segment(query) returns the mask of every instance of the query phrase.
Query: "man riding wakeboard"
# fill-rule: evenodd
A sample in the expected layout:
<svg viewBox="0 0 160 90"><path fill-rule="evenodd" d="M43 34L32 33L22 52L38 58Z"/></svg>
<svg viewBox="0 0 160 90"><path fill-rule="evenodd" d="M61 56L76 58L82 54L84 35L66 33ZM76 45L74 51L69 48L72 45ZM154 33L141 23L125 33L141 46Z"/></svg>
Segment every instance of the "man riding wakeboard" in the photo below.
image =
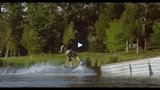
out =
<svg viewBox="0 0 160 90"><path fill-rule="evenodd" d="M74 39L70 39L68 42L68 44L64 45L61 46L60 53L62 53L63 49L66 48L65 53L68 58L70 64L70 68L73 69L74 69L74 68L71 57L73 57L77 59L80 63L80 65L83 65L83 61L79 59L79 57L73 52L71 47L72 41Z"/></svg>

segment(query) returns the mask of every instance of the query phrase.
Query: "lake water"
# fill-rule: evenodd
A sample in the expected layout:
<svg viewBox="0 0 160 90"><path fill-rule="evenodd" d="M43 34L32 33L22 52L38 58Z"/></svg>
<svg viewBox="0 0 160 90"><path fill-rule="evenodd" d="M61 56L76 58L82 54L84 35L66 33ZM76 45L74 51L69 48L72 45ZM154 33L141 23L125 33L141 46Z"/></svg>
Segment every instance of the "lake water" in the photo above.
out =
<svg viewBox="0 0 160 90"><path fill-rule="evenodd" d="M55 66L49 62L47 63L45 63L37 64L27 68L19 68L1 67L0 70L0 87L159 87L160 85L160 77L150 77L152 76L144 77L132 77L114 76L107 76L99 75L99 70L95 69L97 68L92 68L85 66L79 66L73 71L72 71L64 66L64 65L59 66Z"/></svg>

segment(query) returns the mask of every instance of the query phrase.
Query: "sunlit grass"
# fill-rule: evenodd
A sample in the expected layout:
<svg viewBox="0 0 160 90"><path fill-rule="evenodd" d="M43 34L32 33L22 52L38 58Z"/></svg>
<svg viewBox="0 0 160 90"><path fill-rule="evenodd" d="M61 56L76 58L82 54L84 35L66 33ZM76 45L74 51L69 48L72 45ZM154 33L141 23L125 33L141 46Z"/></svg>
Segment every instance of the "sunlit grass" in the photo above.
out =
<svg viewBox="0 0 160 90"><path fill-rule="evenodd" d="M17 67L24 66L28 66L39 63L50 61L55 61L55 65L60 65L65 63L65 59L64 61L65 57L61 54L55 54L51 55L47 55L43 56L38 55L30 56L16 57L10 57L4 58L0 58L0 66L12 66Z"/></svg>

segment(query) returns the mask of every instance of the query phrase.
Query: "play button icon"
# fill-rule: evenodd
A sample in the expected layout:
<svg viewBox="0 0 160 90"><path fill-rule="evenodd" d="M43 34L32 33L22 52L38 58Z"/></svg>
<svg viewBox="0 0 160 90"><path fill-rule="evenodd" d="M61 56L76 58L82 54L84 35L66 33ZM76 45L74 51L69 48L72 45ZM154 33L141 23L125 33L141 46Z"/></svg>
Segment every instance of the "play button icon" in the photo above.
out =
<svg viewBox="0 0 160 90"><path fill-rule="evenodd" d="M73 39L72 42L72 50L74 51L78 51L83 52L88 50L88 40L84 39Z"/></svg>
<svg viewBox="0 0 160 90"><path fill-rule="evenodd" d="M79 47L84 46L80 43L78 43L78 48L81 48Z"/></svg>

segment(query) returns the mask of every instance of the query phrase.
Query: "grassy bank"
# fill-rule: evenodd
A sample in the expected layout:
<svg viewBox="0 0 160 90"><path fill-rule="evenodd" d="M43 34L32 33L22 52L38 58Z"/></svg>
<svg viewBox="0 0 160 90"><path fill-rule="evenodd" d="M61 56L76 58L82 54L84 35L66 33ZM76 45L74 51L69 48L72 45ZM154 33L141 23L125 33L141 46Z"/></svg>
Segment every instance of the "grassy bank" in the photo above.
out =
<svg viewBox="0 0 160 90"><path fill-rule="evenodd" d="M5 58L4 56L4 58L0 58L0 66L6 66L21 67L26 67L34 64L50 61L54 61L55 63L55 65L60 65L65 63L65 62L64 58L65 59L64 55L60 54L54 54L52 55L43 55L45 56L37 55L30 56L16 57L9 57Z"/></svg>
<svg viewBox="0 0 160 90"><path fill-rule="evenodd" d="M110 63L119 62L123 61L139 59L151 57L160 56L160 51L142 51L138 54L136 54L134 50L130 50L132 51L129 51L129 53L124 52L120 52L119 51L118 56L112 54L106 53L77 53L82 60L84 60L85 63L90 66L94 66L98 67L103 64ZM57 65L68 64L68 60L65 55L66 54L53 54L51 55L42 55L44 56L40 55L30 56L16 57L0 58L0 66L9 66L18 67L23 66L25 67L38 63L50 61L54 61L54 64ZM74 65L78 65L80 63L75 59L73 59L73 61Z"/></svg>

